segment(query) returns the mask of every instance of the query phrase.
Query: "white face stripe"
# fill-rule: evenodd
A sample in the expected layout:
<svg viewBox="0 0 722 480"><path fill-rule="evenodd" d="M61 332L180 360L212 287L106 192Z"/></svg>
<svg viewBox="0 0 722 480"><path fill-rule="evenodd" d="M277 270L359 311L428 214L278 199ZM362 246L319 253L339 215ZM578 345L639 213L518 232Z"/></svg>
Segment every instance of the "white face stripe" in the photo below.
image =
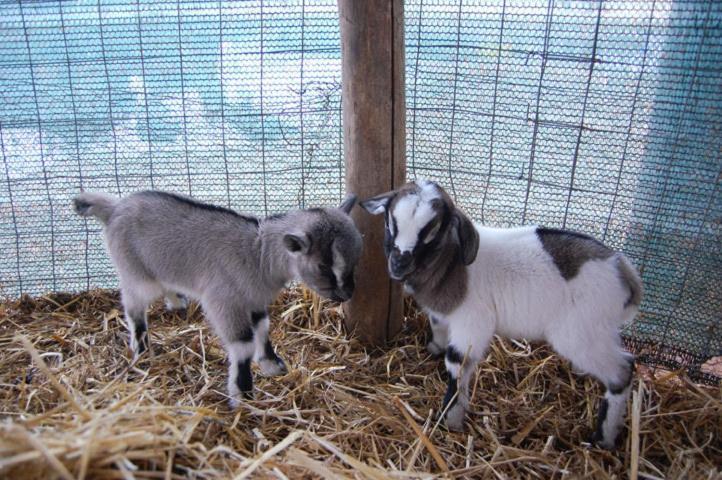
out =
<svg viewBox="0 0 722 480"><path fill-rule="evenodd" d="M333 263L332 270L336 278L337 286L341 289L344 285L343 280L343 276L346 266L345 260L343 256L339 253L335 242L332 247L333 259Z"/></svg>
<svg viewBox="0 0 722 480"><path fill-rule="evenodd" d="M420 189L422 200L429 201L434 198L440 198L440 194L437 187L434 183L427 180L417 180L415 183Z"/></svg>
<svg viewBox="0 0 722 480"><path fill-rule="evenodd" d="M420 188L419 193L412 193L404 196L395 203L391 216L395 222L397 227L395 242L396 247L402 252L411 252L416 245L420 231L435 217L436 213L432 208L430 203L432 199L440 197L439 192L432 183L428 182L417 183Z"/></svg>
<svg viewBox="0 0 722 480"><path fill-rule="evenodd" d="M394 215L390 214L388 216L388 228L392 235L396 233L395 225L395 221L393 216Z"/></svg>

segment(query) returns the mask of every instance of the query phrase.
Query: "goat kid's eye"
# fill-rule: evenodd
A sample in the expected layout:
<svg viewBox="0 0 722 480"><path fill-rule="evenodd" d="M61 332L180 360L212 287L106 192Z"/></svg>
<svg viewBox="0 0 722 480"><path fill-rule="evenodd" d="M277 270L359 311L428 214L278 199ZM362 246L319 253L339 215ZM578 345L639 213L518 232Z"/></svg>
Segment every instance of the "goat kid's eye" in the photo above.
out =
<svg viewBox="0 0 722 480"><path fill-rule="evenodd" d="M433 224L429 230L424 236L422 240L424 243L428 243L432 241L438 233L440 229L441 225L441 222L437 220L434 220Z"/></svg>

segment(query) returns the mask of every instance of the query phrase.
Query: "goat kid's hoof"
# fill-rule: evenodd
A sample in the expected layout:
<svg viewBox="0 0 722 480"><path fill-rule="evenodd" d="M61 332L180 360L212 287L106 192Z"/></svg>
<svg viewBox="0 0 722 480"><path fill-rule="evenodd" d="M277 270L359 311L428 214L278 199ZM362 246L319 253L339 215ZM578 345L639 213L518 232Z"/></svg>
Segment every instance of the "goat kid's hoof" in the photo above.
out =
<svg viewBox="0 0 722 480"><path fill-rule="evenodd" d="M593 446L610 451L617 449L618 441L606 439L598 432L593 433L588 440L588 443Z"/></svg>
<svg viewBox="0 0 722 480"><path fill-rule="evenodd" d="M138 362L143 357L151 355L152 353L148 345L147 336L139 341L132 340L130 344L130 349L132 353L131 363L134 364Z"/></svg>
<svg viewBox="0 0 722 480"><path fill-rule="evenodd" d="M288 369L285 363L279 358L277 359L263 359L259 361L259 365L262 375L268 377L279 376L284 375L288 373Z"/></svg>
<svg viewBox="0 0 722 480"><path fill-rule="evenodd" d="M457 403L451 407L450 407L445 416L445 422L448 430L456 432L460 432L464 431L465 409Z"/></svg>
<svg viewBox="0 0 722 480"><path fill-rule="evenodd" d="M599 442L595 442L595 445L600 448L606 450L610 451L614 451L616 448L616 443L611 443L603 441Z"/></svg>
<svg viewBox="0 0 722 480"><path fill-rule="evenodd" d="M244 401L254 400L254 395L252 391L247 391L245 392L241 392L230 396L228 401L231 409L235 409L239 407Z"/></svg>

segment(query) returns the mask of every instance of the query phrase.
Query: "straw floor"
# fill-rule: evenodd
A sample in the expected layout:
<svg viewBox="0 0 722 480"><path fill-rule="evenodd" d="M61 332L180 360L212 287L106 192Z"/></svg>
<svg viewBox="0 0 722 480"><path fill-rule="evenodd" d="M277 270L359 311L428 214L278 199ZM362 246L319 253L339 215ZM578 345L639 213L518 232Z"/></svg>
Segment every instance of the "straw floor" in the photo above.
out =
<svg viewBox="0 0 722 480"><path fill-rule="evenodd" d="M21 300L0 305L0 477L13 478L433 478L720 478L722 465L722 389L695 385L680 375L638 368L630 410L629 431L620 450L610 453L582 443L592 430L600 389L595 382L572 374L569 365L546 348L508 341L495 341L488 362L479 367L466 433L450 433L435 421L445 387L443 361L430 359L423 347L426 320L409 305L405 327L396 342L383 351L367 350L343 332L340 309L298 288L287 291L273 308L272 339L291 369L288 375L267 380L256 375L256 398L231 411L225 397L226 368L224 352L194 305L182 316L155 307L149 315L153 354L129 367L125 330L116 292L99 291Z"/></svg>

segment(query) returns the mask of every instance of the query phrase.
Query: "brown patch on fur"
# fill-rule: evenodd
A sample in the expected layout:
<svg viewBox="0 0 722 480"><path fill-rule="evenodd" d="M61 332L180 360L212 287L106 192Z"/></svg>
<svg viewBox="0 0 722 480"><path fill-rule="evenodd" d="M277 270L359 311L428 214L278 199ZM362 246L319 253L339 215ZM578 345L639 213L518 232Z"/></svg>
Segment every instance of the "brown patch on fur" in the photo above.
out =
<svg viewBox="0 0 722 480"><path fill-rule="evenodd" d="M448 256L449 251L442 251L437 254L435 261L425 269L414 273L406 282L413 291L413 295L418 304L435 312L446 314L451 312L464 300L468 287L468 277L467 270L456 253Z"/></svg>
<svg viewBox="0 0 722 480"><path fill-rule="evenodd" d="M443 220L447 225L446 230L438 233L442 236L436 249L420 260L417 270L404 282L413 290L414 299L422 306L440 314L446 314L454 310L464 299L468 288L468 277L467 270L463 262L463 257L455 224L452 218L456 209L452 199L442 188L437 185L440 196L439 200L432 202L432 209L449 217ZM405 190L412 190L408 184L399 189L399 193ZM413 182L413 190L419 188ZM404 195L400 194L398 198Z"/></svg>
<svg viewBox="0 0 722 480"><path fill-rule="evenodd" d="M593 238L586 235L574 232L539 227L536 232L544 249L552 258L560 273L565 280L570 280L577 275L582 265L592 259L607 259L615 252Z"/></svg>

